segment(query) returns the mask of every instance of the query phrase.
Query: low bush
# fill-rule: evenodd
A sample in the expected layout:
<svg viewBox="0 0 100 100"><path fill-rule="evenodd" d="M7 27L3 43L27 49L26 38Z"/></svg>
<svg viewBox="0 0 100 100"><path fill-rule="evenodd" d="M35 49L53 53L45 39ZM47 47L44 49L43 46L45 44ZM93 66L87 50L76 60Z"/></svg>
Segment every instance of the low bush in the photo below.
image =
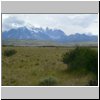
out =
<svg viewBox="0 0 100 100"><path fill-rule="evenodd" d="M14 55L17 51L13 49L6 49L4 52L4 56L8 56L7 57Z"/></svg>
<svg viewBox="0 0 100 100"><path fill-rule="evenodd" d="M57 85L57 79L54 77L51 76L40 80L39 83L40 86L53 86Z"/></svg>
<svg viewBox="0 0 100 100"><path fill-rule="evenodd" d="M76 70L79 69L77 70L82 69L83 70L84 68L84 70L92 72L97 74L98 72L98 52L95 50L85 47L77 47L73 50L72 50L69 52L65 54L64 54L63 58L63 62L67 64L68 64L68 69L72 70Z"/></svg>

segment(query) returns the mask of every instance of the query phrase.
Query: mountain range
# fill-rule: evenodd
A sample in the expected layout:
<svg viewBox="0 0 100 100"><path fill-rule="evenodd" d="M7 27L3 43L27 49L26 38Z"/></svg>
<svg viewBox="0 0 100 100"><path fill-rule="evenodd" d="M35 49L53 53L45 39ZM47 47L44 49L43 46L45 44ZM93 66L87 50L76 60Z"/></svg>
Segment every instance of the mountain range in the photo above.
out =
<svg viewBox="0 0 100 100"><path fill-rule="evenodd" d="M81 33L75 33L70 35L66 35L62 30L58 29L51 29L47 27L46 29L33 27L27 27L23 26L25 27L20 27L11 29L8 31L6 31L2 32L2 39L5 40L13 39L20 40L32 40L47 41L54 41L59 43L63 43L76 42L97 42L98 40L98 36L94 35L88 35L84 33L83 34Z"/></svg>

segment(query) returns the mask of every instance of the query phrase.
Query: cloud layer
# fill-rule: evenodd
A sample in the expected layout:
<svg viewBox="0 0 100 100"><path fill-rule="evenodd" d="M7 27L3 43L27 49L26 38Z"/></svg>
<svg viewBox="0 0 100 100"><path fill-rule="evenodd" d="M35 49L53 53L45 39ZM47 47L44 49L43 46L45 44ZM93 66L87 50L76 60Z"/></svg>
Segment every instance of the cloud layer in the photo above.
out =
<svg viewBox="0 0 100 100"><path fill-rule="evenodd" d="M15 28L23 26L27 26L31 24L32 26L45 28L48 27L54 29L60 29L64 31L67 35L77 33L77 32L81 33L85 33L97 35L98 33L98 15L96 14L3 14L2 17L2 29L3 31L8 30L12 28Z"/></svg>

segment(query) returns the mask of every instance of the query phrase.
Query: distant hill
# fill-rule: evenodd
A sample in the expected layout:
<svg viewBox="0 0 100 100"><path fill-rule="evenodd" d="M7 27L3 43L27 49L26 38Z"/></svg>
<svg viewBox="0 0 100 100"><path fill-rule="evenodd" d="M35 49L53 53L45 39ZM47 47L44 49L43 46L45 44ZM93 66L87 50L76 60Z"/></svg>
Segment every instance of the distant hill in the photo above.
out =
<svg viewBox="0 0 100 100"><path fill-rule="evenodd" d="M97 47L98 46L98 42L75 42L65 43L61 43L50 41L45 41L31 40L13 40L7 39L9 40L2 40L2 45L4 46L8 45L9 46L52 46L50 47L55 46L65 46L69 47L78 46L94 46L92 47L96 46Z"/></svg>
<svg viewBox="0 0 100 100"><path fill-rule="evenodd" d="M66 35L62 30L58 29L53 29L55 30L47 28L46 29L40 28L30 27L32 28L24 27L19 27L19 28L8 30L10 31L6 31L2 32L2 39L5 40L30 40L45 41L51 41L60 43L64 43L77 42L96 42L98 41L98 37L94 35L88 35L84 33L84 34L77 33L70 35Z"/></svg>

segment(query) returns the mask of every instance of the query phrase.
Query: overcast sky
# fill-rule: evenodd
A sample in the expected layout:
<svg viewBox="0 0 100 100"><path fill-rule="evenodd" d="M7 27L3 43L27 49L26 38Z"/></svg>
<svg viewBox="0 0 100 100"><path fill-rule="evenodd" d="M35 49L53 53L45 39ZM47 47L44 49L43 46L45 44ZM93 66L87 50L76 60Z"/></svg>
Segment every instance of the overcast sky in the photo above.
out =
<svg viewBox="0 0 100 100"><path fill-rule="evenodd" d="M24 26L31 26L29 25L36 27L41 27L45 29L47 27L54 29L60 29L66 33L67 35L77 33L77 32L80 33L84 33L97 35L98 33L98 15L96 14L3 14L2 17L2 29L3 31L8 30L12 28L14 28Z"/></svg>

